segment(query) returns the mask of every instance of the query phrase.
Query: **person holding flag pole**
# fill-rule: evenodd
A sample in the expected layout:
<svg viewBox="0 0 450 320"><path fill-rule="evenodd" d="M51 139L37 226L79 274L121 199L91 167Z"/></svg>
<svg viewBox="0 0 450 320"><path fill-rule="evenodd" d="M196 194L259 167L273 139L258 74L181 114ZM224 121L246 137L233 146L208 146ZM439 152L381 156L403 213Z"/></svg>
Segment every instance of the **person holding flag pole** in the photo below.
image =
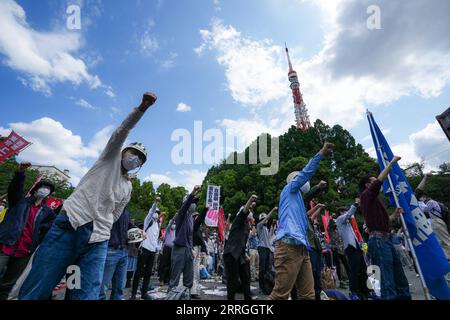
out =
<svg viewBox="0 0 450 320"><path fill-rule="evenodd" d="M429 222L419 208L417 200L403 173L397 163L400 157L394 157L385 138L376 124L371 113L367 110L367 115L380 167L384 171L379 176L384 175L383 179L378 183L374 185L372 180L372 189L378 187L379 189L384 181L384 192L389 197L391 204L397 208L396 212L400 213L400 220L402 224L405 235L421 280L425 297L427 300L431 299L430 294L439 299L450 299L450 291L444 277L450 270L450 266L433 232ZM382 298L390 297L390 292L386 290L386 273L390 270L381 270L381 284ZM369 239L369 255L372 259L372 264L374 264L373 256L371 252L374 248L374 242ZM372 232L368 223L369 232ZM401 274L404 274L401 268Z"/></svg>

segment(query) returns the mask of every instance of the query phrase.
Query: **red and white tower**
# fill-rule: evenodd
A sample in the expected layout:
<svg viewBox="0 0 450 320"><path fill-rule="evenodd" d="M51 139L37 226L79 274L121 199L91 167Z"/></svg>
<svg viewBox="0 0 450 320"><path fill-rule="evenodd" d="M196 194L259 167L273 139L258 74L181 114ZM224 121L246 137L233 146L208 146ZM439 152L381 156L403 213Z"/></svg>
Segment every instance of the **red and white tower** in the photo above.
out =
<svg viewBox="0 0 450 320"><path fill-rule="evenodd" d="M303 100L302 95L300 91L300 86L297 74L295 70L293 70L292 64L290 59L289 52L287 46L285 46L289 67L288 78L290 82L290 87L292 91L294 103L294 107L296 120L296 124L297 128L304 131L308 130L311 126L307 112L306 106Z"/></svg>

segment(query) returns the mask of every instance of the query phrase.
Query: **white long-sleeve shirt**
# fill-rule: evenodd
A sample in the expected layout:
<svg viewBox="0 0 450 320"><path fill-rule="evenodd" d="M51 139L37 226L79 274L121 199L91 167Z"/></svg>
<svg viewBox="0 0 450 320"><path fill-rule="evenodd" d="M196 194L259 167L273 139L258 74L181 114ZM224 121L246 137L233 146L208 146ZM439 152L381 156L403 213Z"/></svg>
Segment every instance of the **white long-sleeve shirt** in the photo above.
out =
<svg viewBox="0 0 450 320"><path fill-rule="evenodd" d="M349 221L352 217L356 211L357 208L353 205L352 205L350 209L345 213L339 216L336 220L336 224L338 231L339 235L340 235L343 241L344 247L345 250L349 245L355 247L353 248L358 248L358 243L350 221Z"/></svg>
<svg viewBox="0 0 450 320"><path fill-rule="evenodd" d="M147 237L141 244L142 247L152 252L157 252L158 246L158 241L160 228L159 221L159 217L155 219L153 216L157 209L157 207L156 202L155 202L150 209L144 221L144 230L146 230ZM149 224L153 219L153 224L148 228Z"/></svg>
<svg viewBox="0 0 450 320"><path fill-rule="evenodd" d="M99 158L87 173L83 177L74 191L64 203L63 208L66 213L73 228L76 229L85 224L93 221L93 230L89 243L101 242L109 239L112 226L115 221L119 218L129 201L131 196L132 186L128 178L127 174L123 174L121 168L121 153L123 145L130 131L144 114L136 108L127 117L111 136L105 148Z"/></svg>

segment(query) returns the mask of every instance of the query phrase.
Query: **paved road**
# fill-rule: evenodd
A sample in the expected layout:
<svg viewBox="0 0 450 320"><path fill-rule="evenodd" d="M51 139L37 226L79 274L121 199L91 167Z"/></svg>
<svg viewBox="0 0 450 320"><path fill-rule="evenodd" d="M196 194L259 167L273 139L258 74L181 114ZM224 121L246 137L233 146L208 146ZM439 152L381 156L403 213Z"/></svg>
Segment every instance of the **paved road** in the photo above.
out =
<svg viewBox="0 0 450 320"><path fill-rule="evenodd" d="M226 299L226 285L221 283L221 278L217 277L205 280L200 280L201 290L202 288L202 294L201 298L205 300L222 300ZM413 271L405 270L408 279L413 300L424 300L424 298L421 284L419 279ZM156 288L148 293L155 299L165 299L167 290L167 286L159 287L156 277L153 277L152 284ZM257 282L252 282L251 286L251 290L254 296L254 299L261 300L267 299L267 296L261 293ZM126 289L125 299L129 299L131 295L130 290ZM236 296L237 301L243 299L242 293ZM348 289L338 289L348 296Z"/></svg>

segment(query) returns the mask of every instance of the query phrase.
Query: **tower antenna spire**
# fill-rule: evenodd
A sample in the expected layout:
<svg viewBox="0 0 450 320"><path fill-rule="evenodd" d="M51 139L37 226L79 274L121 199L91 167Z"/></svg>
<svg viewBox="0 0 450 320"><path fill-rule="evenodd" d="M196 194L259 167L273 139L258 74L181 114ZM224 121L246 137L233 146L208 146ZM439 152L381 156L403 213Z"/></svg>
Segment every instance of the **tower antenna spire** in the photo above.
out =
<svg viewBox="0 0 450 320"><path fill-rule="evenodd" d="M288 73L288 78L291 84L290 85L292 92L294 103L294 108L296 120L296 124L297 128L302 130L307 131L311 126L307 112L307 109L302 97L300 90L300 86L297 74L295 70L293 70L292 64L289 53L288 47L285 42L285 48L288 61L289 70Z"/></svg>

